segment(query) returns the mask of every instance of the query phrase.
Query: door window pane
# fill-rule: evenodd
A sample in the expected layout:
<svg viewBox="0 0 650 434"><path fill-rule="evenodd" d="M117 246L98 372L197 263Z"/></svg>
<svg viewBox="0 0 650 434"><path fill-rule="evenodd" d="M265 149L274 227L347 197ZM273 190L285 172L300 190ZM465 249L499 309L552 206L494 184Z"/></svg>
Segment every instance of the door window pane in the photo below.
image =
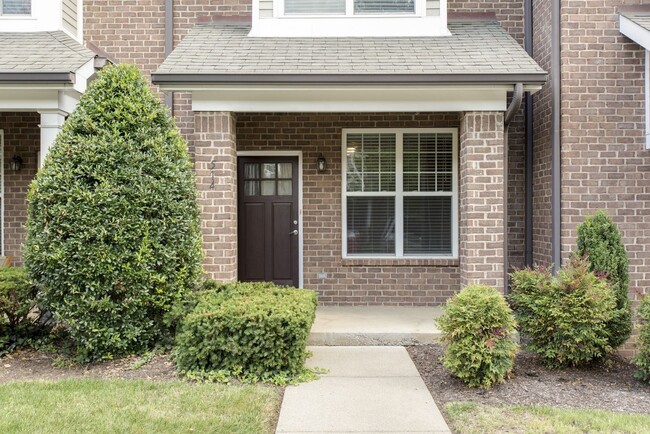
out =
<svg viewBox="0 0 650 434"><path fill-rule="evenodd" d="M260 185L259 181L245 181L244 184L244 195L247 196L258 196L260 193Z"/></svg>
<svg viewBox="0 0 650 434"><path fill-rule="evenodd" d="M395 254L395 197L347 197L347 253L352 255L359 254Z"/></svg>
<svg viewBox="0 0 650 434"><path fill-rule="evenodd" d="M272 181L262 181L261 184L261 192L262 196L271 196L275 195L275 182L274 180Z"/></svg>
<svg viewBox="0 0 650 434"><path fill-rule="evenodd" d="M264 163L262 166L262 178L270 179L274 179L276 176L276 164L274 163Z"/></svg>
<svg viewBox="0 0 650 434"><path fill-rule="evenodd" d="M279 163L278 166L278 178L287 179L291 179L292 177L292 167L293 167L292 163Z"/></svg>
<svg viewBox="0 0 650 434"><path fill-rule="evenodd" d="M245 163L244 168L244 175L245 179L259 179L260 177L260 168L259 164L253 163Z"/></svg>
<svg viewBox="0 0 650 434"><path fill-rule="evenodd" d="M279 181L278 182L278 195L285 196L290 196L293 194L292 189L292 181L290 180L281 180Z"/></svg>

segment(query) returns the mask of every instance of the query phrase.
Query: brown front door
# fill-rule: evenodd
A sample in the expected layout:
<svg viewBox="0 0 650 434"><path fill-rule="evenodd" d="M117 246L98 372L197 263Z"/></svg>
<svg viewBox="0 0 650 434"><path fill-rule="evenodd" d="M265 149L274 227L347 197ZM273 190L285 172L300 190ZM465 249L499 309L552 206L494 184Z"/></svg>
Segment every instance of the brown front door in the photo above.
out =
<svg viewBox="0 0 650 434"><path fill-rule="evenodd" d="M238 245L239 281L270 281L278 284L299 287L299 257L298 174L298 157L238 157Z"/></svg>

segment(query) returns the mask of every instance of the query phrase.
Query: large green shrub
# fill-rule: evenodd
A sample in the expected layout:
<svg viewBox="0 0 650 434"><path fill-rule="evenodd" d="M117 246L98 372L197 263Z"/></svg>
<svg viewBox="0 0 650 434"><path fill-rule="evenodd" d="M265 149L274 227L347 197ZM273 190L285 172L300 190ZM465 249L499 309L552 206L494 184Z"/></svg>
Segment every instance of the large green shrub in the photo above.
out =
<svg viewBox="0 0 650 434"><path fill-rule="evenodd" d="M104 359L144 349L154 344L164 332L162 317L179 298L195 285L201 270L200 230L195 181L185 142L165 107L149 88L143 75L132 64L105 68L84 94L77 108L64 125L30 189L25 258L30 275L44 291L44 300L57 317L67 324L82 360Z"/></svg>
<svg viewBox="0 0 650 434"><path fill-rule="evenodd" d="M516 324L513 314L502 295L496 289L486 286L468 286L448 301L444 313L437 321L442 333L442 339L447 345L443 359L444 366L469 386L488 388L495 383L502 382L513 369L515 356L518 350L514 337Z"/></svg>
<svg viewBox="0 0 650 434"><path fill-rule="evenodd" d="M607 282L588 270L589 265L584 258L574 256L568 264L554 278L549 269L541 268L519 270L511 274L512 284L510 297L521 331L530 339L529 348L540 355L543 361L550 367L576 366L604 356L611 350L607 325L610 321L615 304L615 297Z"/></svg>
<svg viewBox="0 0 650 434"><path fill-rule="evenodd" d="M638 310L638 315L641 321L639 328L639 333L637 345L638 353L633 360L639 369L635 376L643 381L650 382L650 296L645 295Z"/></svg>
<svg viewBox="0 0 650 434"><path fill-rule="evenodd" d="M280 287L267 283L238 283L234 284L215 284L210 288L194 294L188 307L189 312L181 321L176 341L176 364L180 371L225 371L257 376L267 380L274 375L297 375L303 369L306 352L306 341L315 317L316 301L315 291Z"/></svg>
<svg viewBox="0 0 650 434"><path fill-rule="evenodd" d="M43 320L44 312L38 308L37 298L38 294L37 288L30 280L24 268L14 267L0 268L0 355L13 350L15 348L31 343L46 333L49 328Z"/></svg>
<svg viewBox="0 0 650 434"><path fill-rule="evenodd" d="M609 342L613 349L618 347L628 339L632 330L631 307L628 292L629 286L628 259L625 248L622 242L621 235L616 225L604 212L599 210L593 216L587 217L586 221L577 227L577 242L578 248L577 253L582 256L587 256L590 265L589 269L599 275L603 275L609 283L616 296L616 304L612 318L608 323L607 327L609 331Z"/></svg>

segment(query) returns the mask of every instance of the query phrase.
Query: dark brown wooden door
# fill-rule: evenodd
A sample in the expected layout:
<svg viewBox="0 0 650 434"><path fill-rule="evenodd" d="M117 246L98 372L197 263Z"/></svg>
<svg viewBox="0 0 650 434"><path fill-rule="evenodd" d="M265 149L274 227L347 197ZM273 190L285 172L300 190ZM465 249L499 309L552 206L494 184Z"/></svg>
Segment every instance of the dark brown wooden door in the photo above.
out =
<svg viewBox="0 0 650 434"><path fill-rule="evenodd" d="M298 163L298 157L238 157L238 247L239 281L269 281L279 284L299 287L299 268Z"/></svg>

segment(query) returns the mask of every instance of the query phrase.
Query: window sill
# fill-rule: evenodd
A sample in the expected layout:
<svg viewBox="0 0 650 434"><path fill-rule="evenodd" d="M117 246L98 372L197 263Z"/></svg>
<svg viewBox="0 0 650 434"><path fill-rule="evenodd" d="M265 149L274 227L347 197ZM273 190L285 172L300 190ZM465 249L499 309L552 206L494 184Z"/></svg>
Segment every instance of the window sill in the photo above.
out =
<svg viewBox="0 0 650 434"><path fill-rule="evenodd" d="M380 266L403 267L457 267L461 264L458 258L453 259L445 258L342 258L342 266L347 266L351 267L356 266Z"/></svg>

